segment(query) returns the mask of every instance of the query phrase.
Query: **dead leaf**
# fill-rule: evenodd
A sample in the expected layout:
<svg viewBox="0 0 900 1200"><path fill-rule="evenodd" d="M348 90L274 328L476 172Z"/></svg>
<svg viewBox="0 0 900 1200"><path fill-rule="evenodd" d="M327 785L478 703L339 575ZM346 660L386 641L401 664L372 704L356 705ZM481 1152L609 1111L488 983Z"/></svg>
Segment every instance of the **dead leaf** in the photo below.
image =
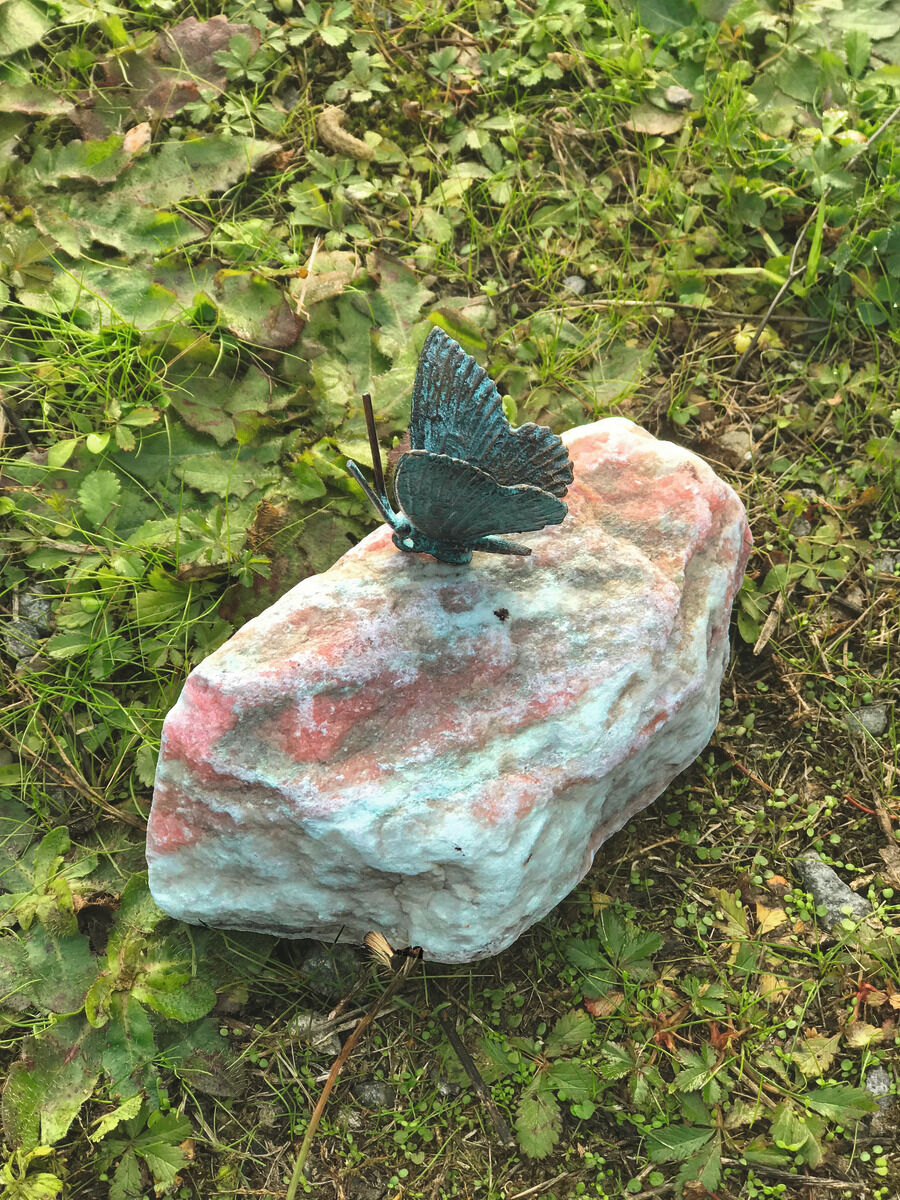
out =
<svg viewBox="0 0 900 1200"><path fill-rule="evenodd" d="M371 931L365 935L364 943L374 958L382 965L390 969L393 961L394 951L387 939L379 931Z"/></svg>
<svg viewBox="0 0 900 1200"><path fill-rule="evenodd" d="M865 1022L856 1021L847 1025L845 1029L846 1042L850 1048L859 1049L882 1042L885 1036L884 1029Z"/></svg>
<svg viewBox="0 0 900 1200"><path fill-rule="evenodd" d="M156 119L172 117L187 104L199 100L201 89L224 90L227 78L225 68L216 62L215 53L227 48L232 37L239 35L246 37L255 50L260 44L260 33L250 25L230 23L224 16L218 15L205 22L191 17L161 34L149 47L123 50L98 65L102 80L102 91L98 93L84 92L79 95L79 105L67 115L87 139L102 139L138 118Z"/></svg>
<svg viewBox="0 0 900 1200"><path fill-rule="evenodd" d="M596 1017L607 1018L615 1014L619 1009L624 1001L624 993L616 991L612 991L596 999L585 999L585 1009Z"/></svg>
<svg viewBox="0 0 900 1200"><path fill-rule="evenodd" d="M151 144L151 126L149 122L143 122L128 129L123 138L123 150L133 156L145 150Z"/></svg>
<svg viewBox="0 0 900 1200"><path fill-rule="evenodd" d="M374 156L374 148L364 141L351 134L342 127L347 115L344 110L336 106L329 106L321 112L316 123L316 130L319 138L327 147L335 152L357 160L371 160Z"/></svg>
<svg viewBox="0 0 900 1200"><path fill-rule="evenodd" d="M759 975L759 994L761 999L768 1004L774 1004L779 1002L791 993L792 988L784 980L770 973L764 973Z"/></svg>
<svg viewBox="0 0 900 1200"><path fill-rule="evenodd" d="M623 123L623 127L632 132L646 134L653 136L666 136L671 135L679 131L685 123L686 118L684 113L678 113L668 112L647 104L639 104L632 111L630 118Z"/></svg>
<svg viewBox="0 0 900 1200"><path fill-rule="evenodd" d="M688 107L693 101L693 95L690 91L679 85L675 84L668 87L664 93L664 98L666 103L679 107Z"/></svg>
<svg viewBox="0 0 900 1200"><path fill-rule="evenodd" d="M900 887L900 847L895 843L891 843L881 848L879 852L885 864L886 869L885 874L890 884L895 887Z"/></svg>
<svg viewBox="0 0 900 1200"><path fill-rule="evenodd" d="M781 908L770 908L758 901L756 907L756 916L759 927L758 933L765 934L778 928L788 920L785 910Z"/></svg>

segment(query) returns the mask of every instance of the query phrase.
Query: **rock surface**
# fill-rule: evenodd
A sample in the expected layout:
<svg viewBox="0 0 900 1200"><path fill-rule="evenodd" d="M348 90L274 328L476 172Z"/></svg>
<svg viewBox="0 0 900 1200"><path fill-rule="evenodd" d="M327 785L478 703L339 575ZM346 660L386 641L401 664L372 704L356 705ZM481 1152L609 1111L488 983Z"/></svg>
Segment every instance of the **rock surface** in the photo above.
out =
<svg viewBox="0 0 900 1200"><path fill-rule="evenodd" d="M382 526L323 574L304 580L195 668L165 723L147 846L152 892L164 911L188 921L284 934L359 941L374 928L395 946L416 945L438 962L464 962L499 952L567 895L589 869L599 846L662 791L704 748L717 722L720 679L728 657L728 616L751 547L746 517L738 497L700 458L613 417L565 434L575 471L564 524L520 537L534 550L528 559L479 554L464 568L397 551Z"/></svg>

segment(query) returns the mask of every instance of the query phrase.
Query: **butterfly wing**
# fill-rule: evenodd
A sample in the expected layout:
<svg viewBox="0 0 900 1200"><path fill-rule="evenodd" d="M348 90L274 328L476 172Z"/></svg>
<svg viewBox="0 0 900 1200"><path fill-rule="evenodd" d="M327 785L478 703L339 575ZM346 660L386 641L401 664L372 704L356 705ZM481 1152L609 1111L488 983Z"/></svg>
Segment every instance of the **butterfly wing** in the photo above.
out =
<svg viewBox="0 0 900 1200"><path fill-rule="evenodd" d="M564 495L573 478L572 464L562 440L547 427L529 423L513 429L504 415L499 391L484 369L449 336L436 326L427 337L420 357L413 388L409 434L412 448L467 461L481 469L503 486L526 484L559 497Z"/></svg>
<svg viewBox="0 0 900 1200"><path fill-rule="evenodd" d="M527 484L504 486L473 464L447 456L416 450L402 455L394 477L394 485L400 506L415 528L436 540L465 545L487 535L537 530L549 524L560 524L567 512L567 506L554 495Z"/></svg>

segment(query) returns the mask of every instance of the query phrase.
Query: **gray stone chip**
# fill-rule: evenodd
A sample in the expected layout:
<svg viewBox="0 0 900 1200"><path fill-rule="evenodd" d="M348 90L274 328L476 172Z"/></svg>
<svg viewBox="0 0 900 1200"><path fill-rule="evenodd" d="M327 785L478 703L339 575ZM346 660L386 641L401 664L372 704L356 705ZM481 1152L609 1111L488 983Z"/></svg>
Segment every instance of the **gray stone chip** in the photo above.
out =
<svg viewBox="0 0 900 1200"><path fill-rule="evenodd" d="M823 921L827 928L831 929L839 925L847 914L844 910L849 909L850 918L857 921L864 919L872 911L868 901L851 890L830 866L823 862L815 851L811 850L798 856L795 865L805 887L812 895L816 905L825 907L827 911Z"/></svg>

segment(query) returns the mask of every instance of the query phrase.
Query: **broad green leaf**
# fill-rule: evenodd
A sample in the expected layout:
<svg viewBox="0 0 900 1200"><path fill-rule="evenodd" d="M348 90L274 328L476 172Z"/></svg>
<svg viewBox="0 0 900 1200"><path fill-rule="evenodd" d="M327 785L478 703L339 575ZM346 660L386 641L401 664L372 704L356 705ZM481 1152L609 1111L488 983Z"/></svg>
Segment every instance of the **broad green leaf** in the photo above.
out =
<svg viewBox="0 0 900 1200"><path fill-rule="evenodd" d="M55 26L45 13L27 0L6 0L0 7L0 57L8 57L27 49L41 40Z"/></svg>
<svg viewBox="0 0 900 1200"><path fill-rule="evenodd" d="M47 463L50 468L57 469L65 465L71 457L79 442L79 438L65 439L53 444L49 449L47 455Z"/></svg>
<svg viewBox="0 0 900 1200"><path fill-rule="evenodd" d="M482 1073L489 1082L504 1077L516 1069L518 1057L511 1055L503 1044L495 1038L486 1036L479 1039L478 1047L485 1062L482 1066Z"/></svg>
<svg viewBox="0 0 900 1200"><path fill-rule="evenodd" d="M863 1088L846 1085L837 1085L819 1088L806 1094L803 1099L808 1106L827 1118L841 1123L857 1121L869 1114L877 1111L878 1105L872 1094Z"/></svg>
<svg viewBox="0 0 900 1200"><path fill-rule="evenodd" d="M785 1101L778 1106L772 1126L772 1137L777 1146L793 1153L801 1149L806 1142L809 1134L805 1120L789 1102Z"/></svg>
<svg viewBox="0 0 900 1200"><path fill-rule="evenodd" d="M178 1171L184 1166L186 1159L180 1144L191 1137L193 1131L188 1119L180 1114L155 1112L148 1117L147 1127L132 1143L134 1151L147 1162L158 1188L165 1188L173 1182Z"/></svg>
<svg viewBox="0 0 900 1200"><path fill-rule="evenodd" d="M12 932L0 937L0 1004L3 1008L17 1012L25 1011L30 1004L29 991L29 980L26 971L25 947L22 940Z"/></svg>
<svg viewBox="0 0 900 1200"><path fill-rule="evenodd" d="M117 474L105 469L98 469L85 477L78 491L78 497L80 505L87 518L97 528L110 517L117 505L121 489L121 483Z"/></svg>
<svg viewBox="0 0 900 1200"><path fill-rule="evenodd" d="M871 52L871 42L867 33L858 28L852 28L847 31L844 40L844 47L847 58L848 68L852 76L860 78L868 65Z"/></svg>
<svg viewBox="0 0 900 1200"><path fill-rule="evenodd" d="M176 321L184 317L185 305L176 292L149 272L135 269L126 262L110 262L100 263L84 261L69 266L70 276L79 284L81 308L86 308L89 301L93 300L97 326L115 325L123 320L141 330L150 330L163 323ZM123 419L130 424L140 424L132 412Z"/></svg>
<svg viewBox="0 0 900 1200"><path fill-rule="evenodd" d="M838 1033L830 1038L819 1035L807 1036L804 1041L793 1048L790 1055L791 1059L806 1077L815 1077L823 1075L831 1065L838 1051L842 1034Z"/></svg>
<svg viewBox="0 0 900 1200"><path fill-rule="evenodd" d="M643 27L656 35L668 35L691 25L697 18L697 13L688 0L641 0L636 7L638 19Z"/></svg>
<svg viewBox="0 0 900 1200"><path fill-rule="evenodd" d="M721 1152L721 1135L717 1132L707 1142L700 1151L682 1163L677 1176L679 1185L698 1180L709 1193L715 1193L720 1181L722 1169Z"/></svg>
<svg viewBox="0 0 900 1200"><path fill-rule="evenodd" d="M36 1159L46 1157L54 1152L51 1147L39 1146L27 1152L17 1148L0 1168L0 1185L4 1185L3 1200L51 1200L60 1194L64 1186L62 1180L52 1173L32 1170L32 1166Z"/></svg>
<svg viewBox="0 0 900 1200"><path fill-rule="evenodd" d="M295 343L302 327L299 317L288 304L281 289L263 277L249 272L222 270L216 277L216 288L214 296L223 323L237 336L254 344L266 347L284 349Z"/></svg>
<svg viewBox="0 0 900 1200"><path fill-rule="evenodd" d="M531 1158L540 1159L550 1154L559 1139L562 1124L559 1106L554 1096L549 1091L533 1091L523 1097L518 1107L515 1123L515 1127L520 1145L524 1153Z"/></svg>
<svg viewBox="0 0 900 1200"><path fill-rule="evenodd" d="M593 1019L586 1012L574 1010L559 1018L546 1039L544 1049L547 1056L552 1057L562 1054L567 1050L579 1047L591 1036L595 1028Z"/></svg>
<svg viewBox="0 0 900 1200"><path fill-rule="evenodd" d="M74 1016L60 1021L36 1037L28 1037L23 1044L23 1058L11 1066L3 1096L3 1124L8 1140L30 1150L38 1144L53 1145L64 1137L85 1100L90 1096L100 1071L101 1036L82 1017Z"/></svg>
<svg viewBox="0 0 900 1200"><path fill-rule="evenodd" d="M575 966L583 970L588 971L598 967L610 967L609 960L600 950L598 941L594 939L581 939L573 938L566 942L564 950L567 960Z"/></svg>
<svg viewBox="0 0 900 1200"><path fill-rule="evenodd" d="M66 935L54 935L35 925L30 931L25 943L25 967L28 979L27 994L33 1004L45 1013L50 1012L61 1014L76 1012L81 1009L87 992L97 976L98 961L91 953L88 938L78 933Z"/></svg>
<svg viewBox="0 0 900 1200"><path fill-rule="evenodd" d="M101 1036L106 1039L102 1054L102 1065L108 1077L110 1094L118 1098L129 1098L141 1092L157 1051L150 1023L140 1003L127 993L117 992L110 999L110 1022Z"/></svg>
<svg viewBox="0 0 900 1200"><path fill-rule="evenodd" d="M616 1080L622 1078L636 1070L637 1062L633 1052L615 1042L608 1042L603 1046L602 1051L603 1062L601 1066L601 1072L606 1079Z"/></svg>
<svg viewBox="0 0 900 1200"><path fill-rule="evenodd" d="M125 1151L116 1167L109 1189L109 1200L135 1200L143 1194L142 1176L140 1163L133 1149L129 1147Z"/></svg>
<svg viewBox="0 0 900 1200"><path fill-rule="evenodd" d="M421 229L429 240L440 245L450 242L453 237L453 226L451 222L444 214L429 206L423 206L419 211L419 221Z"/></svg>
<svg viewBox="0 0 900 1200"><path fill-rule="evenodd" d="M183 460L176 469L176 473L190 486L202 492L214 493L224 499L232 497L244 499L252 493L278 482L282 477L281 469L274 461L278 454L278 442L270 442L263 444L258 444L251 449L242 447L232 454L226 452L197 455Z"/></svg>
<svg viewBox="0 0 900 1200"><path fill-rule="evenodd" d="M648 1132L646 1145L649 1158L653 1162L681 1161L698 1152L713 1137L713 1131L709 1129L699 1129L681 1125L675 1125Z"/></svg>
<svg viewBox="0 0 900 1200"><path fill-rule="evenodd" d="M122 1122L134 1118L142 1107L143 1099L141 1094L137 1094L97 1119L95 1130L89 1135L91 1141L98 1141L103 1138Z"/></svg>
<svg viewBox="0 0 900 1200"><path fill-rule="evenodd" d="M596 1094L596 1086L594 1074L587 1063L568 1060L561 1060L551 1063L544 1075L546 1084L557 1091L560 1099L579 1102L589 1099Z"/></svg>
<svg viewBox="0 0 900 1200"><path fill-rule="evenodd" d="M71 101L63 95L63 97L48 89L42 88L30 83L20 84L11 84L6 82L0 92L0 113L21 113L60 116L71 110Z"/></svg>
<svg viewBox="0 0 900 1200"><path fill-rule="evenodd" d="M27 174L31 175L37 185L54 187L66 180L73 179L90 180L96 183L108 183L115 179L130 161L131 155L122 148L123 139L121 135L115 134L105 140L88 141L72 140L55 149L39 148L30 160Z"/></svg>
<svg viewBox="0 0 900 1200"><path fill-rule="evenodd" d="M243 136L213 135L177 142L166 142L158 151L134 163L121 180L98 196L90 190L52 197L35 202L35 222L40 230L53 236L72 257L77 257L94 239L129 254L161 253L204 236L206 230L197 222L165 210L189 196L205 197L225 190L278 148L278 144Z"/></svg>
<svg viewBox="0 0 900 1200"><path fill-rule="evenodd" d="M829 24L840 30L851 30L877 41L891 38L900 31L900 18L894 5L890 3L883 5L861 2L857 1L842 11L829 12Z"/></svg>
<svg viewBox="0 0 900 1200"><path fill-rule="evenodd" d="M457 204L477 181L490 178L491 171L481 163L471 162L458 162L452 169L444 180L437 185L425 200L425 206L435 208Z"/></svg>
<svg viewBox="0 0 900 1200"><path fill-rule="evenodd" d="M215 1006L216 996L215 989L202 979L194 978L171 990L138 984L133 989L133 996L146 1005L167 1018L181 1022L194 1021L204 1016Z"/></svg>

